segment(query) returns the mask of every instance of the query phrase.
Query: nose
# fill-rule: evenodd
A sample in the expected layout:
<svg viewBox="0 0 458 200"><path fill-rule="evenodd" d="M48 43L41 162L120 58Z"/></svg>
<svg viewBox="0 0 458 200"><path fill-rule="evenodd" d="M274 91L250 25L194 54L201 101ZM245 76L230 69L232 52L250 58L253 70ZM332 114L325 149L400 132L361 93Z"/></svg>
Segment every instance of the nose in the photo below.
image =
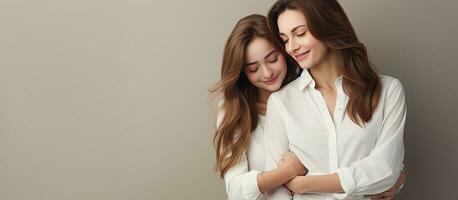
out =
<svg viewBox="0 0 458 200"><path fill-rule="evenodd" d="M266 79L268 79L272 78L273 74L273 70L270 69L268 65L264 64L261 68L263 77Z"/></svg>
<svg viewBox="0 0 458 200"><path fill-rule="evenodd" d="M284 44L287 45L286 50L287 48L287 52L291 55L295 54L293 53L295 52L299 49L299 45L297 43L294 39L295 38L290 38L287 43L288 44Z"/></svg>

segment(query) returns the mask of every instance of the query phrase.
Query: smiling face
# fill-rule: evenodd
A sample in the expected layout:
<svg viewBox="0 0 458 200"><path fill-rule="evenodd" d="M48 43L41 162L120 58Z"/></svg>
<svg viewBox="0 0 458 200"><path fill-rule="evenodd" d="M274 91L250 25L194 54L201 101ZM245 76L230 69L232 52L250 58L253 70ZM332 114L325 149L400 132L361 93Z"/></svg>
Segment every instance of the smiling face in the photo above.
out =
<svg viewBox="0 0 458 200"><path fill-rule="evenodd" d="M245 63L243 71L249 81L257 88L258 88L260 93L270 93L278 90L281 86L286 74L287 68L285 59L280 50L279 50L270 42L264 38L256 37L247 46L245 53Z"/></svg>
<svg viewBox="0 0 458 200"><path fill-rule="evenodd" d="M286 49L287 53L293 57L303 69L307 69L321 64L326 61L329 49L326 45L314 37L310 32L307 25L307 21L305 15L301 12L297 10L292 10L288 9L281 13L278 17L277 23L278 23L279 34L283 41Z"/></svg>

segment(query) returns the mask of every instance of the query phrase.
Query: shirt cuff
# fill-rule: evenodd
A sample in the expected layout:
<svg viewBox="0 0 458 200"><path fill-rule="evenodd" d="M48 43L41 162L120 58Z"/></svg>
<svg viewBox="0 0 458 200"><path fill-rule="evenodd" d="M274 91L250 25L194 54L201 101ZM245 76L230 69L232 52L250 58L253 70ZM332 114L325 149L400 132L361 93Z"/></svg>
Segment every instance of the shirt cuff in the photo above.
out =
<svg viewBox="0 0 458 200"><path fill-rule="evenodd" d="M355 191L356 187L355 181L352 175L352 174L351 170L347 167L342 167L344 168L339 168L336 172L340 180L341 185L344 192L343 194L339 194L339 199L343 199L350 195Z"/></svg>
<svg viewBox="0 0 458 200"><path fill-rule="evenodd" d="M262 194L261 193L259 189L257 180L257 176L260 172L261 171L254 170L250 170L246 176L245 175L245 180L243 181L242 192L245 199L259 199Z"/></svg>

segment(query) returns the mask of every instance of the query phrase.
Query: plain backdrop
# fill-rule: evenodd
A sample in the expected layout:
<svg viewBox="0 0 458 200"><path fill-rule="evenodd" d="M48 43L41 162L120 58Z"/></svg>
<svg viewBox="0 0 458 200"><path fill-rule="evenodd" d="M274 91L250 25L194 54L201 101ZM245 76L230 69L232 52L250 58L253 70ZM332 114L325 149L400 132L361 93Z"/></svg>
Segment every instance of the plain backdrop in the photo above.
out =
<svg viewBox="0 0 458 200"><path fill-rule="evenodd" d="M2 0L0 4L0 200L88 200L225 199L224 183L213 170L214 154L212 139L215 127L214 111L209 103L208 90L218 79L224 43L237 20L252 13L265 14L274 1L246 0L147 1L143 0L44 0L40 1ZM456 186L458 159L457 97L458 75L457 61L458 1L450 0L433 1L427 0L340 0L354 26L360 39L367 45L370 58L379 72L396 77L403 83L407 95L408 113L405 136L407 183L399 199L457 199Z"/></svg>

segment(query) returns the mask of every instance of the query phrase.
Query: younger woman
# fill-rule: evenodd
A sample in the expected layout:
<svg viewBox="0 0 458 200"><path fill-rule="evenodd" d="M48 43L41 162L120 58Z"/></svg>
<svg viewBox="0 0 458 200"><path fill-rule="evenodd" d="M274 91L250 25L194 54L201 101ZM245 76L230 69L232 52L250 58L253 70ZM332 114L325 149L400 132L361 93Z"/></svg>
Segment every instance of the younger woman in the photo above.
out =
<svg viewBox="0 0 458 200"><path fill-rule="evenodd" d="M264 172L264 155L265 149L263 132L267 99L272 92L276 91L283 85L297 77L297 65L285 59L284 54L280 47L268 30L266 18L260 15L251 15L240 20L236 25L226 43L221 70L221 79L216 85L212 92L219 92L224 96L220 104L220 110L217 121L218 127L214 139L214 143L216 147L216 168L224 178L229 199L239 200L248 199L262 199L262 193L285 183L298 175L305 175L305 169L293 153L288 153L284 155L285 164L280 167Z"/></svg>

